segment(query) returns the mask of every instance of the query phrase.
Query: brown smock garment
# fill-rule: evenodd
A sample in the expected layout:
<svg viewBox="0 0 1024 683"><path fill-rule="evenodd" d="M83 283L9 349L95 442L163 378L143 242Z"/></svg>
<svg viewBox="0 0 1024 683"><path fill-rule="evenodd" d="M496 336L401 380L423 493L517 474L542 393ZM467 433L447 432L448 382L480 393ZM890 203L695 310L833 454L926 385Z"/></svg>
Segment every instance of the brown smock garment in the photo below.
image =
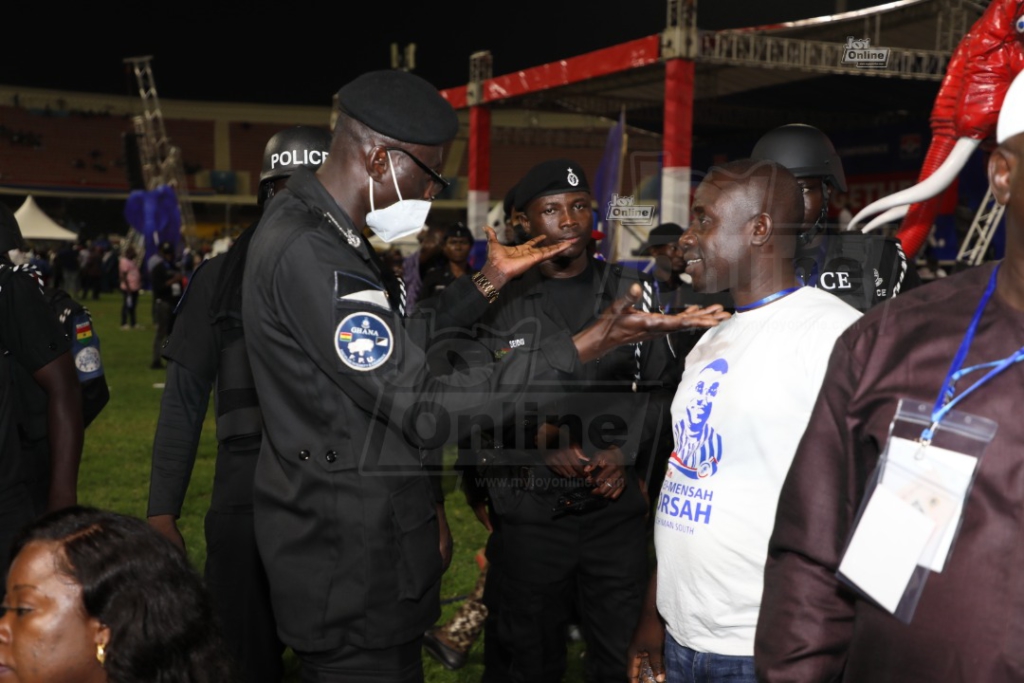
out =
<svg viewBox="0 0 1024 683"><path fill-rule="evenodd" d="M1024 415L1024 364L1014 364L958 403L957 410L995 420L999 429L986 451L966 503L959 535L943 572L930 574L909 626L846 589L834 575L867 483L887 440L889 427L901 397L934 403L994 268L993 263L923 286L871 310L837 340L823 387L781 493L765 574L765 585L755 642L758 681L861 681L874 683L1007 682L1024 680ZM1002 359L1024 346L1024 313L1007 306L996 291L987 304L963 368ZM961 393L984 374L978 371L962 379L956 388Z"/></svg>

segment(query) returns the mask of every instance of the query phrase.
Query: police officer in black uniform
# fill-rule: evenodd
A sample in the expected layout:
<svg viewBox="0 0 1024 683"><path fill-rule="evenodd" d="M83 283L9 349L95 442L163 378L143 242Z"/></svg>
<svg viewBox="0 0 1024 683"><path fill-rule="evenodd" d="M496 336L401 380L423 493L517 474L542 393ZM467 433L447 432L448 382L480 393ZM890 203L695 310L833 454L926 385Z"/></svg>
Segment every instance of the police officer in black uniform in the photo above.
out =
<svg viewBox="0 0 1024 683"><path fill-rule="evenodd" d="M480 452L478 474L487 484L494 531L487 550L500 562L499 594L485 590L485 605L497 607L497 631L486 630L488 641L496 637L507 659L503 671L493 671L494 660L488 661L485 680L560 681L565 671L566 628L575 607L587 645L588 681L622 681L626 675L625 652L641 608L643 578L647 568L645 522L647 506L634 465L641 450L648 459L658 434L658 416L648 409L650 394L662 388L674 359L665 338L618 348L600 359L537 377L487 449ZM519 183L515 202L531 235L571 244L569 249L520 277L488 312L482 328L490 331L481 339L503 363L529 348L537 329L543 337L556 330L576 335L635 284L643 290L638 309L655 309L653 277L591 258L587 250L592 238L592 201L586 175L579 164L563 158L537 164Z"/></svg>
<svg viewBox="0 0 1024 683"><path fill-rule="evenodd" d="M169 364L153 451L148 516L150 523L184 551L184 542L176 526L191 474L211 390L216 385L216 417L218 452L210 508L205 520L207 555L205 578L226 641L245 681L273 683L281 681L283 645L277 636L266 578L255 544L252 511L252 483L261 440L262 418L246 351L241 323L241 288L246 256L255 228L249 227L226 254L207 261L196 270L176 313L175 328L162 352ZM275 134L266 145L257 200L260 208L281 189L294 171L309 162L317 167L327 155L331 137L325 129L298 125Z"/></svg>
<svg viewBox="0 0 1024 683"><path fill-rule="evenodd" d="M88 427L110 400L100 349L99 337L89 311L61 288L45 289L43 276L34 264L23 264L15 267L16 271L32 276L40 287L47 305L62 327L71 344L71 351L78 379L81 397L83 429ZM50 399L47 393L36 381L29 370L20 364L15 364L15 382L20 394L17 404L18 422L23 457L30 471L31 489L35 514L42 514L48 509L51 478L51 464L49 406ZM0 259L5 257L12 245L22 249L23 238L14 215L7 215L8 221L0 216Z"/></svg>
<svg viewBox="0 0 1024 683"><path fill-rule="evenodd" d="M432 269L425 274L420 290L418 305L424 308L431 308L429 301L460 276L468 272L471 276L474 272L469 262L469 255L474 243L472 232L461 222L446 228L442 246L442 251L444 258L444 263Z"/></svg>
<svg viewBox="0 0 1024 683"><path fill-rule="evenodd" d="M797 179L803 192L805 207L804 224L809 227L801 237L796 263L797 276L806 285L825 289L861 311L865 311L875 304L893 297L913 284L914 273L908 274L907 260L898 239L875 234L838 233L837 226L828 222L829 199L833 191L847 192L846 181L841 161L830 139L820 129L804 124L788 124L766 133L755 145L750 157L756 160L772 160L786 167Z"/></svg>
<svg viewBox="0 0 1024 683"><path fill-rule="evenodd" d="M18 403L22 399L15 383L16 364L29 373L47 395L47 410L50 469L46 506L50 511L77 503L77 478L83 443L83 421L80 386L71 351L71 342L45 299L39 283L31 274L13 267L5 248L0 255L0 573L5 573L10 560L8 553L15 535L35 517L36 511L31 492L35 470L26 460L28 456L22 452L18 421ZM0 203L0 241L9 242L15 230L20 235L13 213Z"/></svg>
<svg viewBox="0 0 1024 683"><path fill-rule="evenodd" d="M254 501L257 543L267 571L280 635L300 656L304 681L422 681L421 636L439 615L439 586L451 549L443 508L419 454L441 444L457 426L458 418L518 393L522 377L556 368L570 372L580 361L600 357L613 347L690 324L717 325L714 312L673 318L631 312L629 298L574 339L565 331L466 382L431 376L423 355L430 331L416 319L404 320L400 284L381 266L362 233L365 225L387 242L417 232L425 221L430 199L448 183L440 175L443 147L459 130L454 110L427 81L403 71L380 71L361 75L338 91L338 115L329 158L316 174L299 169L266 212L253 239L245 270L242 305L247 347L264 415L264 437L255 477ZM475 276L458 278L441 293L435 323L465 328L481 316L508 280L571 245L503 247L489 229L487 264Z"/></svg>

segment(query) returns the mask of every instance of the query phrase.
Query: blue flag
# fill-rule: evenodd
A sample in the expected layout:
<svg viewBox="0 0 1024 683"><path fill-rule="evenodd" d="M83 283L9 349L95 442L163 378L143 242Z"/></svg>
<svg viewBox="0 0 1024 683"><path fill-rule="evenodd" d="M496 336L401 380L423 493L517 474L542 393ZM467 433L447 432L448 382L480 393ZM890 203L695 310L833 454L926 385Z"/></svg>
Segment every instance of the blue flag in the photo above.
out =
<svg viewBox="0 0 1024 683"><path fill-rule="evenodd" d="M597 219L594 224L605 236L599 245L598 252L604 260L610 260L617 235L616 233L618 226L608 220L610 203L619 191L620 183L620 172L624 141L625 113L623 108L617 123L610 129L602 158L595 175L594 194L597 201Z"/></svg>

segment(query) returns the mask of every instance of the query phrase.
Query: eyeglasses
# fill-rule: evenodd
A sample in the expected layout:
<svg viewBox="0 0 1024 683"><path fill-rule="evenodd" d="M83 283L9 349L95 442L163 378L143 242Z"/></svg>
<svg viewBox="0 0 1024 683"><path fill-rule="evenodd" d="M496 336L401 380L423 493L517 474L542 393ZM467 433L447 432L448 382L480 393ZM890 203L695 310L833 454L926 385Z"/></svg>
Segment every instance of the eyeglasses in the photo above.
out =
<svg viewBox="0 0 1024 683"><path fill-rule="evenodd" d="M403 153L411 159L416 165L430 176L433 181L441 186L441 192L450 186L450 181L445 178L433 170L422 161L410 152L404 149L396 147L385 147L384 149L388 151L394 151Z"/></svg>

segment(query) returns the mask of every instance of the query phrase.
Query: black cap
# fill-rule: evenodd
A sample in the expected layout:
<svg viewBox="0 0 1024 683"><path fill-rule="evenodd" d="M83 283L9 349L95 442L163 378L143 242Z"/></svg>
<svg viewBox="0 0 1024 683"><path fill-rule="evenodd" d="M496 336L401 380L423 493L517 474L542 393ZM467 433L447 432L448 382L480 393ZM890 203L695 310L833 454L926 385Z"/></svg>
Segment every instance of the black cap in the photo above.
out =
<svg viewBox="0 0 1024 683"><path fill-rule="evenodd" d="M650 247L676 243L684 233L683 228L677 224L673 223L663 223L652 229L649 234L648 239L637 253L639 255L649 255Z"/></svg>
<svg viewBox="0 0 1024 683"><path fill-rule="evenodd" d="M337 99L340 110L366 126L393 139L409 143L434 146L443 144L454 138L458 131L458 119L453 108L428 81L408 72L396 70L384 70L364 73L338 90Z"/></svg>
<svg viewBox="0 0 1024 683"><path fill-rule="evenodd" d="M509 221L511 217L518 185L516 185L509 189L504 198L503 204L504 216L504 221Z"/></svg>
<svg viewBox="0 0 1024 683"><path fill-rule="evenodd" d="M523 211L530 202L538 197L571 192L590 192L589 183L581 165L568 159L556 159L543 162L533 167L518 184L516 190L514 205L517 210Z"/></svg>
<svg viewBox="0 0 1024 683"><path fill-rule="evenodd" d="M447 228L444 239L462 237L468 239L471 243L473 240L473 236L471 232L463 223L459 222Z"/></svg>
<svg viewBox="0 0 1024 683"><path fill-rule="evenodd" d="M5 205L0 202L0 255L5 254L13 249L23 249L25 245L23 237L17 220L13 212Z"/></svg>
<svg viewBox="0 0 1024 683"><path fill-rule="evenodd" d="M159 252L163 254L174 254L174 246L169 242L164 241L159 246Z"/></svg>

